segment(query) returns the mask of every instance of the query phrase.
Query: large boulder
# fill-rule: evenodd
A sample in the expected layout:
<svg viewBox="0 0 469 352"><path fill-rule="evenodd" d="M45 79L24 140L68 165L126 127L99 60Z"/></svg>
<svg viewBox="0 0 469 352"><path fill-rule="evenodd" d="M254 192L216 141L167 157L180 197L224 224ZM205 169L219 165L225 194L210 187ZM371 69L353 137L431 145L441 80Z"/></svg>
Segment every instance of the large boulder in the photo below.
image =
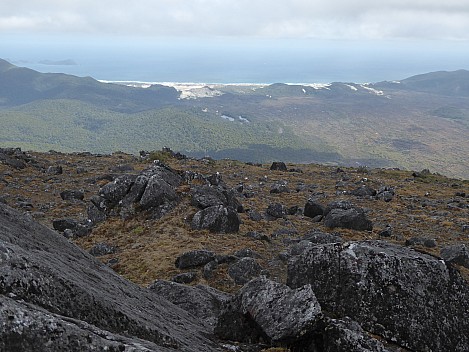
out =
<svg viewBox="0 0 469 352"><path fill-rule="evenodd" d="M361 241L363 242L336 243L315 246L307 249L300 255L292 258L288 266L288 285L293 288L299 288L310 283L323 309L337 317L349 317L356 321L366 330L412 350L421 351L469 351L469 287L457 270L435 257L414 251L408 248L380 241Z"/></svg>
<svg viewBox="0 0 469 352"><path fill-rule="evenodd" d="M336 208L331 210L326 216L324 220L324 226L331 228L344 228L357 230L364 231L371 231L373 227L371 220L368 219L366 213L362 208L354 208L348 209L344 209Z"/></svg>
<svg viewBox="0 0 469 352"><path fill-rule="evenodd" d="M314 218L317 216L322 216L324 213L325 208L323 205L313 198L309 198L311 199L308 199L304 207L304 216L311 217L309 218Z"/></svg>
<svg viewBox="0 0 469 352"><path fill-rule="evenodd" d="M213 206L220 205L227 207L231 207L239 212L242 210L242 206L238 199L237 199L235 195L235 191L226 189L220 186L201 185L203 186L197 186L193 188L191 201L192 205L196 206L203 209Z"/></svg>
<svg viewBox="0 0 469 352"><path fill-rule="evenodd" d="M203 285L190 286L174 282L158 280L149 286L150 290L165 298L174 304L200 319L210 331L213 331L218 321L218 316L220 315L223 305L231 299L231 295L217 290L211 287Z"/></svg>
<svg viewBox="0 0 469 352"><path fill-rule="evenodd" d="M441 249L440 254L443 260L450 263L463 266L469 269L469 251L465 244L455 244L454 245L446 246Z"/></svg>
<svg viewBox="0 0 469 352"><path fill-rule="evenodd" d="M126 345L138 346L133 350L174 351L216 351L219 347L207 337L209 332L198 319L159 296L124 279L63 237L0 203L0 327L0 351L80 351L105 350L104 346L114 351L126 349Z"/></svg>
<svg viewBox="0 0 469 352"><path fill-rule="evenodd" d="M243 336L242 332L251 326L257 326L257 336L267 338L268 342L275 344L290 344L301 339L312 332L322 316L321 308L309 284L297 289L292 289L283 284L261 277L251 281L242 288L222 313L215 331L222 338L246 342L245 337L252 338L251 333Z"/></svg>
<svg viewBox="0 0 469 352"><path fill-rule="evenodd" d="M191 227L194 229L207 229L211 231L211 232L228 233L238 232L239 230L240 220L236 211L236 210L230 207L226 207L222 205L212 206L199 211L194 216L191 223Z"/></svg>
<svg viewBox="0 0 469 352"><path fill-rule="evenodd" d="M229 266L228 271L229 276L234 280L236 284L241 285L245 284L250 280L260 275L262 270L262 268L258 262L254 258L248 257L244 257L237 261L236 261Z"/></svg>

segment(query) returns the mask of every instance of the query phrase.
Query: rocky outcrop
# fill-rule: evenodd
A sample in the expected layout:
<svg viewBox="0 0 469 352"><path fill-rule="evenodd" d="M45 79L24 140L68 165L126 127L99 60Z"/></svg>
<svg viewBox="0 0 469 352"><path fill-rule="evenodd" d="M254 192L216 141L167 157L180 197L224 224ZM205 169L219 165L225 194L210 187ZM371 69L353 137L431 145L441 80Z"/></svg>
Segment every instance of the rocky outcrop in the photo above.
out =
<svg viewBox="0 0 469 352"><path fill-rule="evenodd" d="M288 285L294 289L310 284L323 309L337 317L349 317L357 322L366 330L409 349L419 351L467 351L469 344L469 322L466 318L469 313L469 288L457 270L437 258L417 252L408 248L379 241L365 241L361 242L337 243L314 246L305 250L302 254L291 259L288 269Z"/></svg>
<svg viewBox="0 0 469 352"><path fill-rule="evenodd" d="M0 323L3 327L0 332L0 351L84 351L108 348L112 350L159 351L218 351L216 344L207 338L207 331L197 319L154 293L127 281L61 236L0 203Z"/></svg>
<svg viewBox="0 0 469 352"><path fill-rule="evenodd" d="M182 178L178 173L161 163L156 163L142 172L138 175L125 174L118 177L101 188L98 195L94 196L90 199L92 204L88 209L88 217L94 225L109 216L120 216L124 218L128 218L134 216L137 212L141 212L145 213L147 217L156 219L160 218L176 206L179 200L176 189L182 182Z"/></svg>

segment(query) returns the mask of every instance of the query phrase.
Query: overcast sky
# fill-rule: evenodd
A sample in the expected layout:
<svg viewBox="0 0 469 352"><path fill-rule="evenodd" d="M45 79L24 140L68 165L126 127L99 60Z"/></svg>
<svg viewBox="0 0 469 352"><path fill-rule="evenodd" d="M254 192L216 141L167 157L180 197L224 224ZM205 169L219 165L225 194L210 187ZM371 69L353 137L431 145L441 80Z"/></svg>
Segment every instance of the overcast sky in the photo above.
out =
<svg viewBox="0 0 469 352"><path fill-rule="evenodd" d="M94 0L0 0L0 34L61 34L80 35L154 37L176 36L187 37L193 36L204 37L218 36L286 38L347 39L392 39L469 40L469 0L299 0Z"/></svg>

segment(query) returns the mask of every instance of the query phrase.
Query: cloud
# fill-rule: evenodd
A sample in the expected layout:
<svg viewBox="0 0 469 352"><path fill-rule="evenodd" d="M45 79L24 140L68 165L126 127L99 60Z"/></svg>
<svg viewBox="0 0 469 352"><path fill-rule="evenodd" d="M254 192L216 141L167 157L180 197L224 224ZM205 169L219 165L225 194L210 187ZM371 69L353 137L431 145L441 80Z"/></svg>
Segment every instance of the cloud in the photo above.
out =
<svg viewBox="0 0 469 352"><path fill-rule="evenodd" d="M135 0L131 2L122 0L71 0L67 1L53 0L36 1L16 0L2 0L0 7L0 30L2 34L18 32L29 33L45 32L50 33L71 33L107 35L154 36L235 36L284 37L359 39L423 38L428 39L469 39L469 2L459 0L390 0L386 1L366 0L332 0L324 1L302 0L277 1L265 0L239 0L235 1L213 0Z"/></svg>

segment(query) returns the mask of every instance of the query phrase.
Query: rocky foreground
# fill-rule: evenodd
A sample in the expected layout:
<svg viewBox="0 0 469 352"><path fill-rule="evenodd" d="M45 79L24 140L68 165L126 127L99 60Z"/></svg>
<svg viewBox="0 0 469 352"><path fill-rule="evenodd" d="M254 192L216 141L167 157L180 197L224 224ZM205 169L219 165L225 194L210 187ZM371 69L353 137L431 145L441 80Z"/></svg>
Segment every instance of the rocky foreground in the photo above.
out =
<svg viewBox="0 0 469 352"><path fill-rule="evenodd" d="M381 351L469 351L469 250L469 213L468 182L423 172L391 170L345 169L314 165L251 165L234 161L192 160L171 151L141 153L140 157L119 153L108 155L45 153L25 153L18 149L0 149L0 351Z"/></svg>

